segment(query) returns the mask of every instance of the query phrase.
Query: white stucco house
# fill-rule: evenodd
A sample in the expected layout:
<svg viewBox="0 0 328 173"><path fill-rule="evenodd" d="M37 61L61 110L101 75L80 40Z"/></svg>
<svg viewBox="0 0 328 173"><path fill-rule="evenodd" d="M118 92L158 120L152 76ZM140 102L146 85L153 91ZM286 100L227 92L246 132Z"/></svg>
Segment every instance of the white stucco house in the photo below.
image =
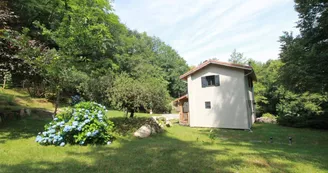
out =
<svg viewBox="0 0 328 173"><path fill-rule="evenodd" d="M221 128L244 129L250 129L255 120L255 107L253 85L253 81L256 81L256 76L251 66L248 66L212 60L208 60L179 77L188 83L188 94L181 97L176 100L180 108L180 123L194 127L212 127Z"/></svg>

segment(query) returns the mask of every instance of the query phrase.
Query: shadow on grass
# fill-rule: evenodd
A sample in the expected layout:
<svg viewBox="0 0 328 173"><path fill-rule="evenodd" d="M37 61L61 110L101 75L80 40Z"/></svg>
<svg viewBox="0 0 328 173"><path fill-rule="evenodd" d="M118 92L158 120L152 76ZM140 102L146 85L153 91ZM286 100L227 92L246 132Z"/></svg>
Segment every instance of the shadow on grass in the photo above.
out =
<svg viewBox="0 0 328 173"><path fill-rule="evenodd" d="M109 118L115 125L115 127L114 132L120 135L124 136L132 134L143 125L150 121L150 118L148 117L129 118L124 117L111 117L113 118Z"/></svg>
<svg viewBox="0 0 328 173"><path fill-rule="evenodd" d="M224 142L213 141L215 143L191 141L185 141L172 137L172 132L168 133L159 134L150 138L143 139L129 138L120 138L112 146L93 146L87 148L85 147L63 148L59 147L54 149L65 154L53 156L59 158L54 161L46 161L48 160L37 161L32 158L13 165L0 164L0 172L12 173L21 172L103 172L122 173L149 172L183 172L187 173L198 172L241 172L281 172L296 172L301 171L300 166L295 164L310 164L314 167L324 170L328 169L326 154L328 154L326 145L320 152L319 147L307 148L310 145L293 147L286 145L272 145L265 143L244 143L248 140L247 136L243 138L242 132L249 133L244 131L230 131L227 135L239 136L241 140L228 139ZM131 129L140 127L148 118L124 119L126 118L111 118L112 122L121 123L121 125L116 127L122 130L121 134L128 134L131 132L125 126L129 124ZM37 128L42 128L46 120L42 120L36 123L30 119L25 119L32 122L21 122L12 127L7 129L6 133L16 129L23 129L24 124L28 129L27 134L34 136L38 132ZM47 153L48 148L44 147L40 153ZM208 129L202 129L199 133L206 133ZM23 135L21 138L27 137ZM295 170L297 166L298 170Z"/></svg>
<svg viewBox="0 0 328 173"><path fill-rule="evenodd" d="M92 150L86 153L80 153L77 151L71 151L67 152L67 158L63 161L54 163L45 161L35 162L28 160L20 164L11 166L5 165L0 165L3 172L37 172L108 172L119 173L124 172L128 173L143 172L184 172L188 173L209 172L230 172L231 164L242 165L242 160L237 157L227 160L217 161L215 157L227 155L227 152L223 150L210 150L202 148L193 143L185 142L162 134L151 138L143 139L134 139L126 141L120 141L121 145L119 148L109 146L101 146L93 147ZM81 161L84 159L77 159L80 158L86 158L91 159L91 164Z"/></svg>
<svg viewBox="0 0 328 173"><path fill-rule="evenodd" d="M51 121L52 117L48 115L50 114L41 110L33 110L36 111L42 112L44 113L39 113L36 115L29 116L19 119L7 121L0 124L0 143L5 143L6 140L13 140L25 138L29 138L37 135L37 133L43 131L44 129L44 125Z"/></svg>
<svg viewBox="0 0 328 173"><path fill-rule="evenodd" d="M275 167L278 172L299 172L292 169L296 163L303 165L309 164L322 170L328 170L328 136L327 138L328 131L323 130L305 129L300 129L288 127L284 127L273 124L256 124L254 127L252 132L242 130L220 129L199 129L200 133L207 135L212 131L217 139L222 141L215 144L223 147L236 148L247 148L253 152L239 152L238 155L243 157L252 158L247 161L249 164L261 167ZM290 135L293 139L293 142L290 146L288 138ZM270 137L273 137L273 142L270 141ZM205 145L212 145L214 144L205 143ZM282 160L287 163L283 164L282 165Z"/></svg>

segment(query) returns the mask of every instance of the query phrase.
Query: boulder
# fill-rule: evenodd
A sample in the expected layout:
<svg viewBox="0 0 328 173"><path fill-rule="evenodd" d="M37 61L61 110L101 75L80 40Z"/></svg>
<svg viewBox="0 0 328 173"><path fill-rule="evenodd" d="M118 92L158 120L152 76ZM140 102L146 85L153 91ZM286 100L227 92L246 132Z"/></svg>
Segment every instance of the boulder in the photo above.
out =
<svg viewBox="0 0 328 173"><path fill-rule="evenodd" d="M156 117L151 117L147 123L142 126L135 132L134 131L134 136L140 138L144 138L148 137L152 134L154 134L158 133L163 132L163 129L156 119Z"/></svg>
<svg viewBox="0 0 328 173"><path fill-rule="evenodd" d="M153 130L151 126L149 125L144 125L138 129L134 134L135 137L144 138L145 138L151 135L152 134L152 130Z"/></svg>
<svg viewBox="0 0 328 173"><path fill-rule="evenodd" d="M31 109L25 109L26 114L29 116L31 115Z"/></svg>
<svg viewBox="0 0 328 173"><path fill-rule="evenodd" d="M276 119L275 118L263 117L259 117L258 119L257 117L255 121L257 122L264 123L276 124Z"/></svg>

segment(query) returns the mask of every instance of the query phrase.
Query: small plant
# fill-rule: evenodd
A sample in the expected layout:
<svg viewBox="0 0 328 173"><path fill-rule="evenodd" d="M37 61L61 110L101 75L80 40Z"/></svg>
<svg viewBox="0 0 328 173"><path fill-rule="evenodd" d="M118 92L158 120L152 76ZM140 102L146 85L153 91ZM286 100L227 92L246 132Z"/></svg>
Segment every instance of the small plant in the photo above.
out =
<svg viewBox="0 0 328 173"><path fill-rule="evenodd" d="M92 144L110 144L113 139L112 132L114 125L112 122L104 118L105 114L107 111L105 107L101 105L94 102L82 102L77 104L71 109L67 110L62 113L58 114L56 118L45 126L45 132L40 132L36 138L36 142L37 142L43 145L52 145L63 146L68 143L71 144L77 144L81 145Z"/></svg>
<svg viewBox="0 0 328 173"><path fill-rule="evenodd" d="M213 141L212 142L215 140L216 136L214 131L212 130L214 129L211 129L209 135L208 134L209 138Z"/></svg>

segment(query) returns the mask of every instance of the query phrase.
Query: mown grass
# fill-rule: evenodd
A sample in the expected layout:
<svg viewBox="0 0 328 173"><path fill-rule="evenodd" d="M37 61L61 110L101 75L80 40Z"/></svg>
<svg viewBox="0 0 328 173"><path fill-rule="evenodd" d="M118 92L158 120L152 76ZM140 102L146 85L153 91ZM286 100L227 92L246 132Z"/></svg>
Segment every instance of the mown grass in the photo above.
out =
<svg viewBox="0 0 328 173"><path fill-rule="evenodd" d="M146 139L135 139L130 132L117 136L117 140L110 146L68 146L62 147L42 146L34 142L35 136L51 118L32 116L19 120L10 122L0 127L0 172L8 173L13 172L133 172L328 172L328 132L315 130L290 128L267 124L255 124L252 132L240 130L231 130L223 129L211 131L216 134L214 139L209 138L210 129L202 128L193 128L176 125L166 129L166 132ZM288 145L288 136L293 136L293 145ZM274 139L273 143L268 142L271 135Z"/></svg>
<svg viewBox="0 0 328 173"><path fill-rule="evenodd" d="M133 131L139 127L150 114L137 114L135 119L126 119L123 113L118 111L109 111L107 116L116 123L116 130L115 134L117 138L110 146L72 146L68 145L64 147L42 146L35 142L35 135L42 130L44 125L50 121L51 117L36 113L18 120L6 122L0 126L0 173L33 172L120 172L189 172L285 172L289 173L298 172L328 172L328 131L291 128L268 124L254 124L252 131L219 129L195 128L180 126L176 124L172 128L167 128L165 132L145 139L137 139L132 136ZM289 136L293 137L293 144L289 146L288 141ZM268 140L273 136L273 144Z"/></svg>

